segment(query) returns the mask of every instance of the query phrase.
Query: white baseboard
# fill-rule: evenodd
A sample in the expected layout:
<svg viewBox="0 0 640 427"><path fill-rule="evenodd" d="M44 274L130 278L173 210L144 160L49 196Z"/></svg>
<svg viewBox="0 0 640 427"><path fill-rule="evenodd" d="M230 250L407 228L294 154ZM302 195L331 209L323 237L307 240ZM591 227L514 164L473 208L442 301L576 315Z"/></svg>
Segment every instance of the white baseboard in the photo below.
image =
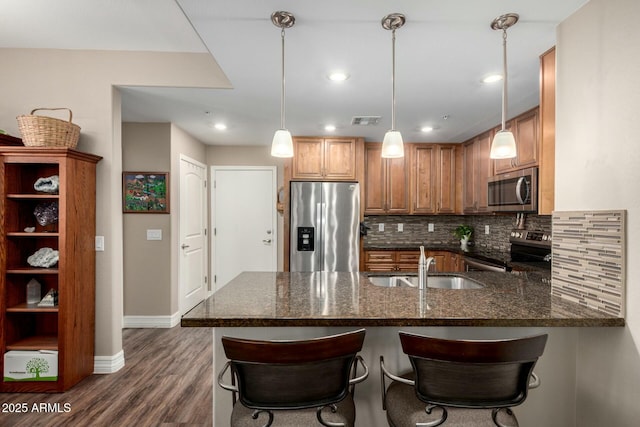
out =
<svg viewBox="0 0 640 427"><path fill-rule="evenodd" d="M123 328L171 328L180 324L180 313L175 313L170 316L124 316L123 321ZM108 374L116 372L125 366L124 350L112 356L94 356L94 374Z"/></svg>
<svg viewBox="0 0 640 427"><path fill-rule="evenodd" d="M180 324L180 315L178 311L172 315L168 316L124 316L123 321L123 328L172 328Z"/></svg>
<svg viewBox="0 0 640 427"><path fill-rule="evenodd" d="M124 354L122 350L116 354L112 356L94 356L94 374L109 374L114 373L118 371L124 367L125 363Z"/></svg>

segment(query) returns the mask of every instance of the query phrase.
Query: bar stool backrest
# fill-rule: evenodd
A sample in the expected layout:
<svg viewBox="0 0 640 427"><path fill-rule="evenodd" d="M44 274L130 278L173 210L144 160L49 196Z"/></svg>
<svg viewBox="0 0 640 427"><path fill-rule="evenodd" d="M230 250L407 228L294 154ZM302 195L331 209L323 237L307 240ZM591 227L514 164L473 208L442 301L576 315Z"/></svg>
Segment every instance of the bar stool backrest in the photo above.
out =
<svg viewBox="0 0 640 427"><path fill-rule="evenodd" d="M404 353L408 355L415 373L415 393L422 402L438 405L469 408L495 408L515 406L523 402L527 396L529 379L537 360L543 353L547 338L547 334L515 339L490 341L450 340L423 336L404 332L399 333Z"/></svg>
<svg viewBox="0 0 640 427"><path fill-rule="evenodd" d="M350 380L356 355L362 348L366 330L362 329L353 332L314 339L293 341L267 341L222 337L222 342L226 356L230 360L232 371L237 379L238 395L240 402L249 408L266 410L299 409L318 407L338 402L345 398L350 391Z"/></svg>

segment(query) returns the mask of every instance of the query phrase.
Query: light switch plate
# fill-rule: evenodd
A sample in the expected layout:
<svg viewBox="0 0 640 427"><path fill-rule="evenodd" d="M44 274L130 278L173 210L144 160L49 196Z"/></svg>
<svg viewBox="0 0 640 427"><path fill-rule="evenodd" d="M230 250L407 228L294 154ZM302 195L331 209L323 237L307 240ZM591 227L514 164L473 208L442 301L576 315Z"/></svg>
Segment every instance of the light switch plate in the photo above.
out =
<svg viewBox="0 0 640 427"><path fill-rule="evenodd" d="M490 234L490 232L489 225L485 225L485 234L488 234L486 235Z"/></svg>
<svg viewBox="0 0 640 427"><path fill-rule="evenodd" d="M160 229L147 229L147 240L162 240L162 230Z"/></svg>
<svg viewBox="0 0 640 427"><path fill-rule="evenodd" d="M95 251L104 251L104 236L95 236Z"/></svg>
<svg viewBox="0 0 640 427"><path fill-rule="evenodd" d="M398 223L397 226L397 231L399 232L403 232L403 223Z"/></svg>
<svg viewBox="0 0 640 427"><path fill-rule="evenodd" d="M428 226L428 232L434 232L434 225L433 223L429 223Z"/></svg>
<svg viewBox="0 0 640 427"><path fill-rule="evenodd" d="M378 231L383 232L384 232L384 223L379 223L378 226Z"/></svg>

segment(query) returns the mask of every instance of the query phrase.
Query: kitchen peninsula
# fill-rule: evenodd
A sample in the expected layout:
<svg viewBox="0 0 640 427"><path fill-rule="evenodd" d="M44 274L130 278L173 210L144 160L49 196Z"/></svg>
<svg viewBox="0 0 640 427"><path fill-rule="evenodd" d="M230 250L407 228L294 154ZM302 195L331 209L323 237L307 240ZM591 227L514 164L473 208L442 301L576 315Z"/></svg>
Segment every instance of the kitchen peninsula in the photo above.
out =
<svg viewBox="0 0 640 427"><path fill-rule="evenodd" d="M549 273L541 271L516 274L488 272L455 273L482 283L485 288L458 290L428 288L426 293L410 287L391 288L372 285L365 273L331 272L296 273L276 272L244 272L184 316L181 322L182 327L267 327L290 326L432 326L541 327L624 326L624 319L607 315L551 295Z"/></svg>
<svg viewBox="0 0 640 427"><path fill-rule="evenodd" d="M358 386L356 394L357 416L356 425L381 427L387 425L380 403L378 358L383 354L387 364L395 371L409 368L408 361L400 348L396 332L404 330L450 338L485 339L506 338L543 333L550 334L545 353L536 368L543 385L531 393L525 404L515 409L521 425L563 426L571 401L575 359L564 350L564 344L577 339L576 327L607 327L624 326L624 319L601 313L551 295L549 273L541 271L516 274L489 272L456 273L482 283L485 288L457 290L428 288L426 292L407 287L390 288L372 285L366 273L327 272L305 273L267 272L244 272L184 316L181 322L182 327L213 327L214 371L219 373L226 360L219 342L222 335L268 339L299 339L336 333L364 326L368 332L362 354L370 369L370 378ZM227 425L231 409L231 395L215 385L214 390L214 425Z"/></svg>

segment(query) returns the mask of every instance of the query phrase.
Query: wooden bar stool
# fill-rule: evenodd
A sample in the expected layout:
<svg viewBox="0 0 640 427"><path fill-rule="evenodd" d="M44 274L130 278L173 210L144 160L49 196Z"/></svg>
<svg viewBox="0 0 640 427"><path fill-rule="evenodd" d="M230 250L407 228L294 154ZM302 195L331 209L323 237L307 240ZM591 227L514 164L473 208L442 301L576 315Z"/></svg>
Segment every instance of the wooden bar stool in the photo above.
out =
<svg viewBox="0 0 640 427"><path fill-rule="evenodd" d="M484 426L512 427L518 425L515 415L510 408L524 402L529 389L539 386L540 382L532 370L545 349L547 334L516 339L489 341L449 340L399 332L403 352L409 357L413 370L402 375L394 375L385 368L383 356L380 358L383 407L386 411L388 423L393 427L434 427L443 424L459 427ZM393 380L387 389L385 377Z"/></svg>
<svg viewBox="0 0 640 427"><path fill-rule="evenodd" d="M222 337L222 342L228 361L218 375L218 384L223 388L233 392L233 408L230 427L261 426L289 426L294 427L307 426L350 427L354 426L356 413L353 398L354 385L368 378L368 368L358 353L362 348L366 330L361 329L353 332L307 340L289 341L267 341ZM231 384L223 383L223 375L231 367ZM362 365L364 372L357 378L358 364Z"/></svg>

